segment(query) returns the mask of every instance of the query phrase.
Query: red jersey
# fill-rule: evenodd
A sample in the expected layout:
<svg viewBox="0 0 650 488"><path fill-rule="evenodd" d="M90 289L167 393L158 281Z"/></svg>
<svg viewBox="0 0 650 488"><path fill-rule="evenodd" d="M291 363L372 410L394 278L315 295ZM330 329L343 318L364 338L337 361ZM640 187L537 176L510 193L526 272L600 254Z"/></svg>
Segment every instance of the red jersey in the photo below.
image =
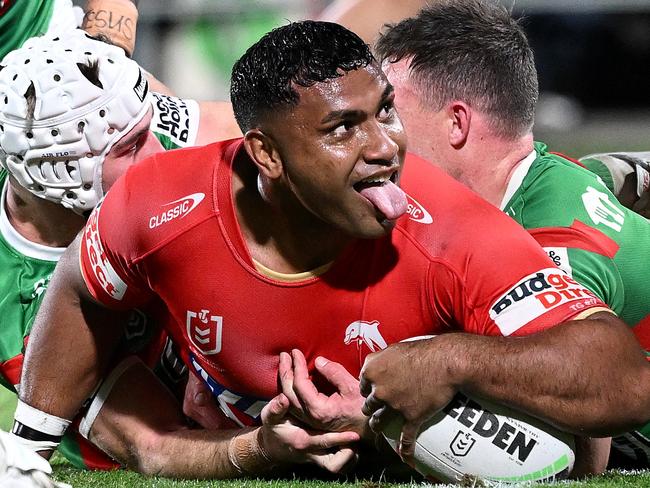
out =
<svg viewBox="0 0 650 488"><path fill-rule="evenodd" d="M82 272L88 288L98 301L110 307L128 309L155 300L165 304L161 316L174 341L182 347L185 360L202 376L222 404L256 419L266 401L277 394L277 369L279 353L296 347L304 353L311 367L318 354L336 361L357 376L367 354L409 337L457 331L488 335L524 335L555 325L593 307L604 307L603 303L557 268L534 240L513 220L432 165L409 154L402 180L409 197L409 210L390 234L377 240L355 240L323 274L296 281L280 281L258 272L243 240L235 214L231 188L233 159L243 148L241 139L159 154L131 168L112 188L101 205L93 212L86 227L81 248Z"/></svg>

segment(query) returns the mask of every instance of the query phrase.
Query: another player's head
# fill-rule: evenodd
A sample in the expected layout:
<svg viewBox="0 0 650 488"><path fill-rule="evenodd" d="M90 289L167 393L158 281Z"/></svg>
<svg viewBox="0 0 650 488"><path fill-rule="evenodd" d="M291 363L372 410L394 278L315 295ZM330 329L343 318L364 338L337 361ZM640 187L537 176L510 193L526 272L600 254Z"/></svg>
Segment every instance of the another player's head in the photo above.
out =
<svg viewBox="0 0 650 488"><path fill-rule="evenodd" d="M105 191L133 160L135 155L149 136L150 104L146 76L135 62L127 58L120 48L92 39L81 31L73 31L63 36L32 38L22 48L9 53L0 63L0 162L20 184L39 197L58 203L81 214L93 208L101 198Z"/></svg>
<svg viewBox="0 0 650 488"><path fill-rule="evenodd" d="M259 169L261 192L274 203L283 202L283 211L299 209L311 219L356 237L376 237L387 232L396 218L407 209L404 193L396 186L405 152L405 139L402 126L393 106L393 91L367 46L357 35L339 25L325 22L304 21L290 24L271 31L249 49L233 68L231 84L231 99L235 116L245 137L246 151Z"/></svg>
<svg viewBox="0 0 650 488"><path fill-rule="evenodd" d="M376 50L383 63L384 71L396 90L396 104L410 137L409 149L444 166L448 156L445 151L450 142L459 144L458 135L446 130L456 117L464 116L463 107L453 102L461 102L474 111L484 116L492 133L505 140L516 140L531 131L538 94L538 83L533 54L523 29L507 10L495 0L441 0L432 3L420 11L418 15L389 27L377 42Z"/></svg>

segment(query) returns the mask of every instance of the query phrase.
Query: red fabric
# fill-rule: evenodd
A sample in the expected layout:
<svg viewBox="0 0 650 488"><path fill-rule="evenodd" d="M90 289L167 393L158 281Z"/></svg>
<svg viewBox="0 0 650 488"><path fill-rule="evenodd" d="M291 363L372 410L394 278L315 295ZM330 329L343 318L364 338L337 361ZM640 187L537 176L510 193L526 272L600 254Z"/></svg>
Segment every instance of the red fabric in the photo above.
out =
<svg viewBox="0 0 650 488"><path fill-rule="evenodd" d="M252 263L235 218L231 193L231 167L234 156L243 157L241 139L164 153L133 167L116 183L91 218L81 250L82 272L93 295L109 306L127 308L149 302L154 295L164 301L166 326L176 343L182 345L186 362L190 353L216 382L237 393L267 400L276 394L278 354L296 347L303 351L312 369L314 359L320 354L341 363L356 376L369 352L409 337L458 330L487 335L501 335L494 310L504 308L510 321L523 321L508 333L519 335L541 330L568 319L584 309L604 305L599 300L577 291L580 285L567 283L537 243L514 221L432 165L409 155L401 182L410 196L409 215L402 217L391 235L381 239L355 241L323 276L298 282L279 282L259 274ZM508 306L509 298L538 273L559 285L545 283L543 293L556 293L558 302L553 303L536 292ZM189 203L174 214L173 207L198 196L204 197L194 208ZM105 270L110 268L120 278L107 285ZM93 270L101 261L99 277ZM116 288L124 295L117 300Z"/></svg>
<svg viewBox="0 0 650 488"><path fill-rule="evenodd" d="M581 249L603 255L609 258L614 258L620 247L617 242L599 230L589 226L575 219L570 227L549 227L533 229L529 229L529 232L542 247L568 247Z"/></svg>

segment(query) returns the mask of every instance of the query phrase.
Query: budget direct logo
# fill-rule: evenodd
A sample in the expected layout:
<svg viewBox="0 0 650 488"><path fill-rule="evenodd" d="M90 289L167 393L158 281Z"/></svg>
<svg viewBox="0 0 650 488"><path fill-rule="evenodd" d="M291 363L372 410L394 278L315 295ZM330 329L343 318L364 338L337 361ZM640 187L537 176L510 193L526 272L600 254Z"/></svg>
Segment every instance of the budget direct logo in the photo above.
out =
<svg viewBox="0 0 650 488"><path fill-rule="evenodd" d="M85 228L83 242L87 255L91 269L98 283L107 294L112 298L118 301L122 299L127 289L127 285L119 276L107 258L100 237L98 224L99 214L101 207L100 205L93 211Z"/></svg>
<svg viewBox="0 0 650 488"><path fill-rule="evenodd" d="M188 195L179 199L162 205L165 210L149 219L149 228L153 229L170 221L179 218L183 218L198 206L205 197L205 193L193 193L195 194Z"/></svg>
<svg viewBox="0 0 650 488"><path fill-rule="evenodd" d="M546 268L525 277L498 299L490 308L490 318L496 323L503 335L510 335L518 329L549 311L570 302L574 302L574 309L579 310L599 301L592 292L582 286L565 273L557 268Z"/></svg>

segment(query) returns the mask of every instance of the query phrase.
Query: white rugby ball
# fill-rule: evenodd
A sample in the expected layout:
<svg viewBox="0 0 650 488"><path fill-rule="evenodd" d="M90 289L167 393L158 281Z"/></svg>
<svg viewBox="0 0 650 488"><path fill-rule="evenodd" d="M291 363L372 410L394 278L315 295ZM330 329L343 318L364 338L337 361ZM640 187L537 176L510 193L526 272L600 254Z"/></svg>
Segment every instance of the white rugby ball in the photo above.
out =
<svg viewBox="0 0 650 488"><path fill-rule="evenodd" d="M510 408L477 398L469 398L459 392L448 405L425 424L417 438L415 450L415 469L430 480L455 483L468 476L475 476L487 482L504 483L514 483L555 480L565 478L573 467L575 456L574 436L560 431L538 420ZM396 450L401 430L402 420L392 421L382 432L390 445Z"/></svg>

